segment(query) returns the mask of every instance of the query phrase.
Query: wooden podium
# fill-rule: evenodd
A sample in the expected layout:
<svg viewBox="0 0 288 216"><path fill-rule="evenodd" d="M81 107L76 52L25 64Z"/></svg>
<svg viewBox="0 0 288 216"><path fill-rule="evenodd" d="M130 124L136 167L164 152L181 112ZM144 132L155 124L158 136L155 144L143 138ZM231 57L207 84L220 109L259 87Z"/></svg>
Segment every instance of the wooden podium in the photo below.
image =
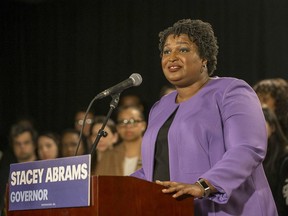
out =
<svg viewBox="0 0 288 216"><path fill-rule="evenodd" d="M181 199L174 199L171 194L165 194L161 192L162 186L133 177L127 176L93 176L91 179L91 201L90 206L86 207L44 209L34 210L11 211L7 211L7 216L34 216L38 215L45 216L77 216L81 215L88 216L92 215L99 216L157 216L161 215L178 216L186 215L193 216L194 214L193 197L184 197ZM7 192L6 200L9 200L9 195Z"/></svg>

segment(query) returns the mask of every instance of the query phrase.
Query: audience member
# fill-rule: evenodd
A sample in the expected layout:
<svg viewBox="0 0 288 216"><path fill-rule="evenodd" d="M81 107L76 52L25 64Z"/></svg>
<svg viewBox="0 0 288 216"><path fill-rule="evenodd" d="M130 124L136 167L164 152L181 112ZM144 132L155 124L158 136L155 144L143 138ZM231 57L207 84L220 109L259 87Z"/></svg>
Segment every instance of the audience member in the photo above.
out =
<svg viewBox="0 0 288 216"><path fill-rule="evenodd" d="M115 122L111 119L108 119L107 123L104 129L104 130L107 134L107 135L102 137L97 145L98 159L99 161L101 158L101 153L102 153L109 149L112 149L115 143L117 143L118 139L118 135ZM89 150L91 150L93 144L98 134L98 133L102 126L106 118L105 116L99 116L95 117L94 121L91 126L90 131L89 142Z"/></svg>
<svg viewBox="0 0 288 216"><path fill-rule="evenodd" d="M279 213L284 210L283 205L284 201L283 196L281 196L282 192L282 188L280 183L283 178L283 175L287 175L288 169L286 172L280 169L281 166L288 166L283 164L284 161L288 162L288 141L283 132L276 116L273 111L269 108L265 106L262 109L265 117L267 130L268 140L268 144L266 156L263 162L264 169L278 210L279 215L284 215ZM288 204L286 207L287 208Z"/></svg>
<svg viewBox="0 0 288 216"><path fill-rule="evenodd" d="M11 154L8 153L4 155L0 165L1 182L0 193L0 212L4 212L4 202L6 189L6 185L8 182L9 176L9 172L10 164L13 163L31 162L37 160L36 147L37 131L29 125L23 124L16 124L11 127L9 140L10 142L10 146L12 150Z"/></svg>
<svg viewBox="0 0 288 216"><path fill-rule="evenodd" d="M176 89L172 84L168 84L164 85L161 87L159 95L160 97L161 99L161 97L170 93L173 91L177 90Z"/></svg>
<svg viewBox="0 0 288 216"><path fill-rule="evenodd" d="M288 214L288 158L287 156L280 167L280 173L281 175L279 181L279 190L277 196L279 198L277 201L277 205L279 216L287 216Z"/></svg>
<svg viewBox="0 0 288 216"><path fill-rule="evenodd" d="M18 125L22 125L28 127L35 128L35 122L34 118L30 116L24 116L26 115L18 117L15 123L16 126L16 124Z"/></svg>
<svg viewBox="0 0 288 216"><path fill-rule="evenodd" d="M39 158L39 159L43 160L50 159L54 159L59 157L59 151L60 139L59 135L53 132L44 132L39 135L37 141L37 150Z"/></svg>
<svg viewBox="0 0 288 216"><path fill-rule="evenodd" d="M124 176L129 175L137 169L141 167L141 147L142 137L144 132L146 128L146 124L142 110L139 109L139 107L131 106L126 107L119 107L117 114L117 130L121 141L110 153L105 155L98 164L96 174L99 175L115 175Z"/></svg>
<svg viewBox="0 0 288 216"><path fill-rule="evenodd" d="M60 146L61 157L66 157L75 156L76 151L78 143L79 143L80 136L80 132L78 130L74 129L67 129L63 131L61 135ZM77 155L83 155L88 153L88 148L87 141L85 136L82 136L80 141L80 145L78 149Z"/></svg>
<svg viewBox="0 0 288 216"><path fill-rule="evenodd" d="M4 210L5 204L4 199L5 201L6 185L8 182L10 168L10 164L15 163L17 162L15 157L13 154L11 149L9 148L10 149L6 149L0 162L0 215L4 214L5 211Z"/></svg>
<svg viewBox="0 0 288 216"><path fill-rule="evenodd" d="M74 120L74 128L80 132L82 128L84 122L84 118L86 113L86 110L84 109L80 109L75 113ZM91 125L93 122L94 117L94 113L90 111L87 115L84 128L83 129L83 135L87 138L89 135Z"/></svg>
<svg viewBox="0 0 288 216"><path fill-rule="evenodd" d="M253 87L258 96L260 101L262 105L265 105L269 107L276 115L284 133L287 138L288 134L288 84L285 79L279 78L272 78L270 79L265 79L261 80L254 85Z"/></svg>
<svg viewBox="0 0 288 216"><path fill-rule="evenodd" d="M22 162L29 162L37 160L36 147L37 132L32 127L25 125L17 124L13 126L12 126L10 134L10 142L12 146L13 152L16 158L17 162L21 163Z"/></svg>
<svg viewBox="0 0 288 216"><path fill-rule="evenodd" d="M97 145L96 154L95 160L91 162L91 166L92 174L94 174L95 173L97 164L101 161L101 159L107 155L109 155L114 146L118 141L118 135L115 122L111 119L108 119L107 123L104 129L105 133L106 131L106 136L102 136ZM91 145L89 147L90 151L100 130L101 129L106 118L105 116L97 116L91 126L90 131L89 142L87 142Z"/></svg>
<svg viewBox="0 0 288 216"><path fill-rule="evenodd" d="M141 98L138 94L132 93L125 93L125 92L120 95L120 98L118 106L121 107L135 106L139 108L142 111L140 112L144 112L144 106L143 102Z"/></svg>

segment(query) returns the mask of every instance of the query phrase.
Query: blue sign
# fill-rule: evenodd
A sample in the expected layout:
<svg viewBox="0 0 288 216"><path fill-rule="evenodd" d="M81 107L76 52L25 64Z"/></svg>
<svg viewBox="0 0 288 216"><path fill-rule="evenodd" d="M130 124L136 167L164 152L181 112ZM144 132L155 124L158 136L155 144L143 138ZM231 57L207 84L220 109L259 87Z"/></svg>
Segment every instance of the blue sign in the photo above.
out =
<svg viewBox="0 0 288 216"><path fill-rule="evenodd" d="M50 160L43 160L32 162L10 164L9 186L9 210L17 210L38 209L71 207L90 206L90 178L91 154L79 156L62 158Z"/></svg>

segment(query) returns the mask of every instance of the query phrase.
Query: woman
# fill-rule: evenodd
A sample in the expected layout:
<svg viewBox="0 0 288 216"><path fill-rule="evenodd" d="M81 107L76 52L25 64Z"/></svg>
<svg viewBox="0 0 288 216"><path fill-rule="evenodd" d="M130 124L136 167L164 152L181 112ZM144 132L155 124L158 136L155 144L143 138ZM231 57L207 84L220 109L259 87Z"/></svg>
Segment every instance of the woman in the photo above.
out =
<svg viewBox="0 0 288 216"><path fill-rule="evenodd" d="M40 134L37 139L37 152L40 160L53 159L58 158L59 156L59 150L60 138L58 134L51 132L47 132Z"/></svg>
<svg viewBox="0 0 288 216"><path fill-rule="evenodd" d="M91 166L92 173L93 175L98 172L96 172L97 165L100 163L102 158L108 157L114 146L118 141L118 135L115 122L111 119L108 119L107 123L104 129L105 133L106 131L106 136L101 137L97 145L97 148L95 160L92 161ZM92 147L94 144L96 138L106 119L106 117L104 116L97 116L94 120L92 124L90 129L89 142L89 151L91 151Z"/></svg>
<svg viewBox="0 0 288 216"><path fill-rule="evenodd" d="M85 136L81 136L81 138L80 137L80 133L78 130L74 129L68 129L70 128L66 129L62 132L60 140L60 148L61 156L64 157L69 157L77 155L84 155L88 153L88 146L87 141ZM79 141L79 139L81 139L79 147L77 152L77 148Z"/></svg>
<svg viewBox="0 0 288 216"><path fill-rule="evenodd" d="M243 215L247 216L272 215L278 215L270 188L266 179L262 164L266 153L267 139L264 116L257 96L251 87L245 82L240 79L211 77L216 68L218 49L217 42L210 24L197 20L184 19L179 21L159 34L162 69L167 80L176 87L176 91L161 98L150 110L147 129L144 135L142 145L142 168L133 174L133 176L152 181L164 186L163 193L172 193L174 198L189 194L195 197L195 215Z"/></svg>
<svg viewBox="0 0 288 216"><path fill-rule="evenodd" d="M120 141L117 145L113 150L106 153L105 154L97 166L96 174L101 175L110 175L125 176L129 175L134 172L141 167L141 145L143 134L146 128L146 122L143 113L139 107L133 106L126 107L119 107L117 114L117 123L116 127L119 135Z"/></svg>
<svg viewBox="0 0 288 216"><path fill-rule="evenodd" d="M283 189L286 184L285 181L287 177L288 171L287 166L288 168L288 141L283 132L277 118L275 114L271 109L267 107L263 107L262 109L265 117L268 137L268 144L267 153L265 159L263 163L264 168L274 199L276 203L279 215L288 215L288 201L286 204L286 199L283 195Z"/></svg>
<svg viewBox="0 0 288 216"><path fill-rule="evenodd" d="M272 78L270 79L265 79L261 80L254 85L253 87L262 105L265 106L269 107L276 115L283 132L287 138L288 134L288 84L285 79L279 78Z"/></svg>
<svg viewBox="0 0 288 216"><path fill-rule="evenodd" d="M114 144L118 143L118 135L116 127L116 125L112 119L108 119L107 123L104 129L104 131L108 134L105 136L101 137L98 144L97 145L97 159L100 160L103 153L108 150L113 148ZM91 150L93 144L102 126L105 121L106 117L104 116L97 116L94 120L92 124L90 129L89 142L89 149Z"/></svg>

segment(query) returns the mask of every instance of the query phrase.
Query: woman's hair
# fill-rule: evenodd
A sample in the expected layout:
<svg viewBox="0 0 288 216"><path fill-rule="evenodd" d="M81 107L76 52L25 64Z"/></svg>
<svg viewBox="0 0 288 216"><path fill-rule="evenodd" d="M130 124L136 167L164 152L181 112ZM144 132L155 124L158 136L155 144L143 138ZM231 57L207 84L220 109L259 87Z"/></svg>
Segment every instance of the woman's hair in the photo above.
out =
<svg viewBox="0 0 288 216"><path fill-rule="evenodd" d="M163 31L159 33L160 42L159 45L160 55L162 58L164 45L166 40L169 35L179 36L181 34L187 34L190 40L197 45L200 58L207 60L207 66L209 75L212 75L216 68L217 62L218 47L217 43L217 39L214 35L214 33L211 25L209 23L199 20L183 19L178 21L171 27L169 27Z"/></svg>
<svg viewBox="0 0 288 216"><path fill-rule="evenodd" d="M282 130L282 129L278 121L277 117L273 111L267 107L262 107L262 108L265 118L266 121L273 131L268 139L268 143L267 154L263 163L266 171L273 172L273 170L277 169L278 164L277 163L284 155L288 153L287 151L288 145L288 141Z"/></svg>
<svg viewBox="0 0 288 216"><path fill-rule="evenodd" d="M103 115L99 116L96 116L94 119L93 123L91 125L90 130L90 134L91 136L92 132L94 125L99 124L103 124L105 122L106 118L106 116L102 116ZM106 125L111 131L114 135L117 131L115 122L111 119L109 118Z"/></svg>
<svg viewBox="0 0 288 216"><path fill-rule="evenodd" d="M261 80L254 85L253 88L257 94L258 95L270 95L275 101L275 113L282 128L282 129L286 136L287 136L288 132L288 117L287 119L288 111L288 84L285 79L279 78L272 78L270 79L265 79Z"/></svg>
<svg viewBox="0 0 288 216"><path fill-rule="evenodd" d="M116 111L116 116L119 116L119 114L128 109L132 109L136 110L139 114L139 117L142 118L140 119L145 121L145 117L143 111L137 106L135 106L131 105L133 106L118 107L118 109ZM117 120L118 122L118 119Z"/></svg>

